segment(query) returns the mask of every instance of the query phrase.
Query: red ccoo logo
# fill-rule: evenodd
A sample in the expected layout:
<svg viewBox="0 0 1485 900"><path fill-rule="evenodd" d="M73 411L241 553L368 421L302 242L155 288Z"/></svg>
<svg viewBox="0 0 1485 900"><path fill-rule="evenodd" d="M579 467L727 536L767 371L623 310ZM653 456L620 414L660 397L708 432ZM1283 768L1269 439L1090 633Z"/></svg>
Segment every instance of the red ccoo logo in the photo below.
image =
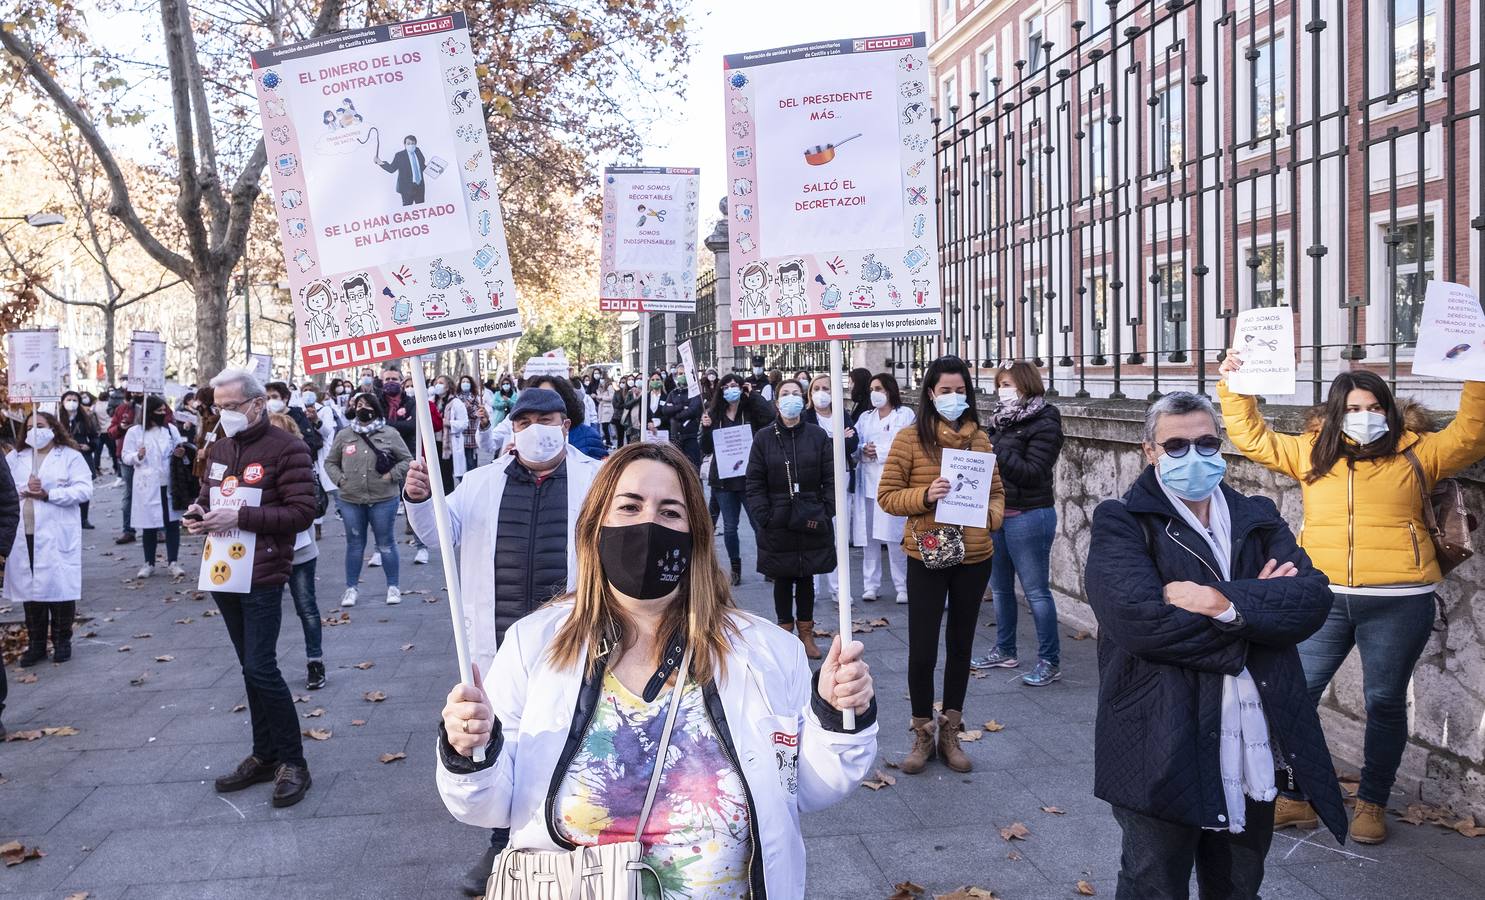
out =
<svg viewBox="0 0 1485 900"><path fill-rule="evenodd" d="M453 17L445 16L438 18L403 24L402 29L403 36L409 37L445 31L453 28Z"/></svg>
<svg viewBox="0 0 1485 900"><path fill-rule="evenodd" d="M854 42L854 49L858 52L891 50L911 48L914 44L914 38L911 34L902 36L862 39Z"/></svg>

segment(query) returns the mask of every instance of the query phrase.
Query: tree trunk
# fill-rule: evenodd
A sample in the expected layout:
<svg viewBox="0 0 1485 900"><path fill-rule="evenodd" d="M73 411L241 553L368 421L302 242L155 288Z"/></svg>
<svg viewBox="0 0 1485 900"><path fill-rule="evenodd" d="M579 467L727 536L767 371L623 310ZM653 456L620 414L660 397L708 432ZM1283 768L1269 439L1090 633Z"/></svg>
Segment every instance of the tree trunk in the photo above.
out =
<svg viewBox="0 0 1485 900"><path fill-rule="evenodd" d="M209 275L193 284L197 317L196 336L197 384L205 384L226 367L227 313L227 295L230 267L225 267L220 271Z"/></svg>
<svg viewBox="0 0 1485 900"><path fill-rule="evenodd" d="M117 310L111 303L103 309L105 334L104 339L105 373L107 380L107 387L111 388L117 385L116 372L116 322Z"/></svg>

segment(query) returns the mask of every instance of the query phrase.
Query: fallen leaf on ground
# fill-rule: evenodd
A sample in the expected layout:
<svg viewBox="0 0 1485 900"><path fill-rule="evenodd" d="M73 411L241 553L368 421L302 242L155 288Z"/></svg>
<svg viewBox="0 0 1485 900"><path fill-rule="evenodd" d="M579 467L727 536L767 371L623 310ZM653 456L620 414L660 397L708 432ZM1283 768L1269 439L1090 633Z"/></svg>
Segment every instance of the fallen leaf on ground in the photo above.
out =
<svg viewBox="0 0 1485 900"><path fill-rule="evenodd" d="M248 708L245 704L238 704L231 708L231 713L236 713L244 711Z"/></svg>
<svg viewBox="0 0 1485 900"><path fill-rule="evenodd" d="M293 695L293 699L294 703L304 703L308 702L308 697L304 695Z"/></svg>
<svg viewBox="0 0 1485 900"><path fill-rule="evenodd" d="M386 764L406 758L406 752L397 752L395 753L384 753L379 756L379 760L381 763Z"/></svg>
<svg viewBox="0 0 1485 900"><path fill-rule="evenodd" d="M302 715L303 718L317 718L323 716L325 712L324 708L318 707Z"/></svg>
<svg viewBox="0 0 1485 900"><path fill-rule="evenodd" d="M175 657L171 655L159 655L154 658L156 662L165 663L173 661Z"/></svg>
<svg viewBox="0 0 1485 900"><path fill-rule="evenodd" d="M30 860L44 857L45 853L38 848L30 847L25 847L17 841L12 841L0 845L0 859L8 868Z"/></svg>
<svg viewBox="0 0 1485 900"><path fill-rule="evenodd" d="M303 735L317 741L325 741L332 737L333 733L330 729L308 729L302 732Z"/></svg>
<svg viewBox="0 0 1485 900"><path fill-rule="evenodd" d="M1080 641L1089 639L1092 636L1090 632L1086 630L1077 630L1079 631L1069 633L1068 635L1071 639Z"/></svg>
<svg viewBox="0 0 1485 900"><path fill-rule="evenodd" d="M900 764L895 761L889 760L884 763L886 767L894 769L900 769Z"/></svg>
<svg viewBox="0 0 1485 900"><path fill-rule="evenodd" d="M1464 817L1448 826L1460 834L1467 837L1476 837L1485 836L1485 825L1478 825L1472 815L1465 815Z"/></svg>
<svg viewBox="0 0 1485 900"><path fill-rule="evenodd" d="M192 624L195 620L191 617L186 617L181 619L175 620L175 624L182 625Z"/></svg>
<svg viewBox="0 0 1485 900"><path fill-rule="evenodd" d="M353 726L359 727L366 725L366 720L362 719L354 719L349 723Z"/></svg>
<svg viewBox="0 0 1485 900"><path fill-rule="evenodd" d="M895 785L896 781L895 777L879 769L874 774L872 778L861 782L862 786L866 787L875 791L879 790L883 787Z"/></svg>
<svg viewBox="0 0 1485 900"><path fill-rule="evenodd" d="M413 643L409 643L401 646L401 649L404 653L413 649L415 645Z"/></svg>
<svg viewBox="0 0 1485 900"><path fill-rule="evenodd" d="M1007 859L1011 861L1020 861L1023 857L1019 852L1013 849L1007 853Z"/></svg>
<svg viewBox="0 0 1485 900"><path fill-rule="evenodd" d="M424 598L423 602L429 604L433 604L439 602L439 598L436 596L429 596Z"/></svg>
<svg viewBox="0 0 1485 900"><path fill-rule="evenodd" d="M973 729L969 730L960 731L959 738L961 742L972 742L980 740L984 735L984 731L979 729Z"/></svg>
<svg viewBox="0 0 1485 900"><path fill-rule="evenodd" d="M352 666L352 668L360 670L368 670L374 666L374 662L370 661L363 661Z"/></svg>
<svg viewBox="0 0 1485 900"><path fill-rule="evenodd" d="M1018 821L1008 826L999 829L1000 836L1006 841L1019 840L1024 840L1028 837L1030 833L1026 826Z"/></svg>
<svg viewBox="0 0 1485 900"><path fill-rule="evenodd" d="M1092 884L1085 880L1080 880L1076 882L1075 889L1076 893L1083 896L1094 896L1096 892Z"/></svg>
<svg viewBox="0 0 1485 900"><path fill-rule="evenodd" d="M133 639L148 639L153 637L153 634L148 632L144 632L133 635Z"/></svg>
<svg viewBox="0 0 1485 900"><path fill-rule="evenodd" d="M144 672L134 678L129 679L131 686L140 686L144 684L150 679L150 672Z"/></svg>
<svg viewBox="0 0 1485 900"><path fill-rule="evenodd" d="M7 742L33 741L43 737L42 730L36 729L36 730L14 731L9 732L4 740Z"/></svg>
<svg viewBox="0 0 1485 900"><path fill-rule="evenodd" d="M1055 815L1064 815L1065 813L1063 810L1055 806L1042 806L1041 809L1044 813Z"/></svg>
<svg viewBox="0 0 1485 900"><path fill-rule="evenodd" d="M117 648L117 652L128 652L133 648L129 645L122 645Z"/></svg>
<svg viewBox="0 0 1485 900"><path fill-rule="evenodd" d="M38 679L37 675L30 673L17 677L17 682L21 684L32 684L37 683Z"/></svg>
<svg viewBox="0 0 1485 900"><path fill-rule="evenodd" d="M386 700L386 694L381 691L369 691L364 694L364 699L370 702L380 702Z"/></svg>
<svg viewBox="0 0 1485 900"><path fill-rule="evenodd" d="M1005 726L997 721L992 719L984 723L983 727L984 731L993 733L1004 730Z"/></svg>
<svg viewBox="0 0 1485 900"><path fill-rule="evenodd" d="M219 611L214 609L207 609L202 612L203 617L216 617L219 615Z"/></svg>
<svg viewBox="0 0 1485 900"><path fill-rule="evenodd" d="M351 621L351 616L345 612L333 613L330 616L322 618L322 624L328 626L336 626L344 624L349 624Z"/></svg>
<svg viewBox="0 0 1485 900"><path fill-rule="evenodd" d="M888 897L887 900L913 900L923 895L925 888L910 881L895 884L895 893Z"/></svg>
<svg viewBox="0 0 1485 900"><path fill-rule="evenodd" d="M69 726L61 726L59 727L47 727L42 729L44 736L73 736L80 733L75 727Z"/></svg>
<svg viewBox="0 0 1485 900"><path fill-rule="evenodd" d="M974 886L966 886L947 894L935 895L935 900L998 900L998 896L992 891Z"/></svg>
<svg viewBox="0 0 1485 900"><path fill-rule="evenodd" d="M88 900L90 893L86 891L79 891L69 895L63 900Z"/></svg>

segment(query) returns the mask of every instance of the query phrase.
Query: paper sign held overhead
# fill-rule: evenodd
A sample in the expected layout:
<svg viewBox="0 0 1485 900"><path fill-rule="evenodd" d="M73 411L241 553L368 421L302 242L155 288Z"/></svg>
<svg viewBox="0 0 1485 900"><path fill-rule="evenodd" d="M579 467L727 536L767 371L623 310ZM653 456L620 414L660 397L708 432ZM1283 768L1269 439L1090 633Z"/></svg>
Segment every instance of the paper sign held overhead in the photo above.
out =
<svg viewBox="0 0 1485 900"><path fill-rule="evenodd" d="M252 61L278 219L306 375L365 365L450 348L482 345L521 334L514 285L465 14L457 12L419 21L372 26L255 52Z"/></svg>
<svg viewBox="0 0 1485 900"><path fill-rule="evenodd" d="M1422 318L1420 322L1412 370L1413 374L1458 380L1485 380L1485 316L1476 293L1465 285L1434 280L1428 284Z"/></svg>
<svg viewBox="0 0 1485 900"><path fill-rule="evenodd" d="M536 376L554 376L564 378L570 377L570 366L564 351L556 350L542 355L528 358L523 368L523 377L530 378Z"/></svg>
<svg viewBox="0 0 1485 900"><path fill-rule="evenodd" d="M270 354L250 353L248 368L261 383L266 383L272 380L272 358Z"/></svg>
<svg viewBox="0 0 1485 900"><path fill-rule="evenodd" d="M695 312L699 168L607 167L604 171L599 304L603 311Z"/></svg>
<svg viewBox="0 0 1485 900"><path fill-rule="evenodd" d="M156 332L135 330L130 345L127 387L129 392L163 394L165 387L164 369L165 365L166 346Z"/></svg>
<svg viewBox="0 0 1485 900"><path fill-rule="evenodd" d="M58 329L13 330L5 335L8 373L8 401L12 404L57 401L63 389L58 370L58 360L61 354L58 344Z"/></svg>
<svg viewBox="0 0 1485 900"><path fill-rule="evenodd" d="M682 342L678 347L678 351L683 371L687 380L687 393L689 399L701 396L702 392L702 386L696 368L693 345L690 340Z"/></svg>
<svg viewBox="0 0 1485 900"><path fill-rule="evenodd" d="M941 321L934 192L930 89L925 34L838 40L727 56L724 63L734 343L742 345L840 339L866 339L939 332Z"/></svg>
<svg viewBox="0 0 1485 900"><path fill-rule="evenodd" d="M1296 371L1293 309L1286 306L1246 309L1238 314L1232 348L1240 355L1242 367L1227 377L1229 389L1238 394L1277 396L1294 394Z"/></svg>

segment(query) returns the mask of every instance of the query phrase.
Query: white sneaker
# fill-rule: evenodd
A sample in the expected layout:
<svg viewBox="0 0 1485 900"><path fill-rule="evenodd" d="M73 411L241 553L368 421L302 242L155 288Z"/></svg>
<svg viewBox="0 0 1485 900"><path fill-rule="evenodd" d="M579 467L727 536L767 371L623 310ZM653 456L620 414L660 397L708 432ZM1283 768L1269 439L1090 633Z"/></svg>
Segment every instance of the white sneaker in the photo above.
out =
<svg viewBox="0 0 1485 900"><path fill-rule="evenodd" d="M368 564L369 567L382 567L382 560L380 551L376 551L372 556Z"/></svg>
<svg viewBox="0 0 1485 900"><path fill-rule="evenodd" d="M415 552L414 564L423 565L429 563L429 554L426 548L420 548Z"/></svg>
<svg viewBox="0 0 1485 900"><path fill-rule="evenodd" d="M878 598L878 593L874 590L868 590L863 593L862 598L863 602L875 602Z"/></svg>
<svg viewBox="0 0 1485 900"><path fill-rule="evenodd" d="M386 600L387 605L396 605L400 603L400 589L397 587L388 586Z"/></svg>
<svg viewBox="0 0 1485 900"><path fill-rule="evenodd" d="M152 564L148 564L141 567L136 573L136 579L142 579L150 577L154 572L155 566Z"/></svg>
<svg viewBox="0 0 1485 900"><path fill-rule="evenodd" d="M908 601L908 598L905 592L898 592L895 599L896 605L907 605Z"/></svg>
<svg viewBox="0 0 1485 900"><path fill-rule="evenodd" d="M351 607L355 606L358 596L358 592L357 588L352 587L346 589L343 595L340 606L345 607Z"/></svg>
<svg viewBox="0 0 1485 900"><path fill-rule="evenodd" d="M184 578L187 574L185 569L177 562L171 562L168 567L168 569L171 575L176 578Z"/></svg>

